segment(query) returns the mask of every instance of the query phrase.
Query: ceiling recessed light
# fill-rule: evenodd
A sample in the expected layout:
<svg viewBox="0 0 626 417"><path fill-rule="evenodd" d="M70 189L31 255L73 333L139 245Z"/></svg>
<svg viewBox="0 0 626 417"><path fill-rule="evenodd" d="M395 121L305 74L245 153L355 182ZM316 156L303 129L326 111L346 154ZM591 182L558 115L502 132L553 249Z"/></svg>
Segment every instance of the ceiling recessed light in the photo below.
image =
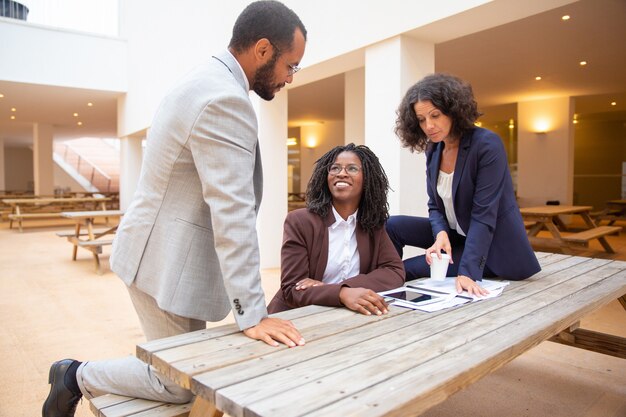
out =
<svg viewBox="0 0 626 417"><path fill-rule="evenodd" d="M16 119L15 115L11 115L10 119L11 117L11 120L15 120Z"/></svg>
<svg viewBox="0 0 626 417"><path fill-rule="evenodd" d="M570 15L564 15L560 18L564 21L566 21L570 19Z"/></svg>
<svg viewBox="0 0 626 417"><path fill-rule="evenodd" d="M611 106L616 106L617 104L614 100L612 103L611 101Z"/></svg>
<svg viewBox="0 0 626 417"><path fill-rule="evenodd" d="M542 77L540 76L536 76L535 79L536 80L538 81L542 79Z"/></svg>
<svg viewBox="0 0 626 417"><path fill-rule="evenodd" d="M12 113L13 112L16 112L16 108L12 107L14 108L11 108Z"/></svg>
<svg viewBox="0 0 626 417"><path fill-rule="evenodd" d="M83 123L80 121L78 122L77 123L78 126L82 126Z"/></svg>
<svg viewBox="0 0 626 417"><path fill-rule="evenodd" d="M585 60L579 62L580 67L581 66L585 66L587 65L587 61L583 61Z"/></svg>
<svg viewBox="0 0 626 417"><path fill-rule="evenodd" d="M87 105L87 106L92 107L93 105L93 103L92 102L88 102Z"/></svg>
<svg viewBox="0 0 626 417"><path fill-rule="evenodd" d="M0 98L4 98L4 96L1 92L0 94Z"/></svg>
<svg viewBox="0 0 626 417"><path fill-rule="evenodd" d="M74 118L75 117L78 117L78 113L74 112L76 113L73 113Z"/></svg>

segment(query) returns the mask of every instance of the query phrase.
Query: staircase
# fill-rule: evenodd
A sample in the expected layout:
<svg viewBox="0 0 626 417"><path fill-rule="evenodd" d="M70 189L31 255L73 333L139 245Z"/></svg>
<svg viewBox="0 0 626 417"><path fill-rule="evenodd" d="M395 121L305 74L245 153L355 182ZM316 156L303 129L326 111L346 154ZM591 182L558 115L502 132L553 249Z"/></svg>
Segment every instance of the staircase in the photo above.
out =
<svg viewBox="0 0 626 417"><path fill-rule="evenodd" d="M119 151L111 140L96 138L83 138L79 139L61 142L55 142L54 147L55 160L73 177L90 191L106 193L119 192L119 181L120 159Z"/></svg>

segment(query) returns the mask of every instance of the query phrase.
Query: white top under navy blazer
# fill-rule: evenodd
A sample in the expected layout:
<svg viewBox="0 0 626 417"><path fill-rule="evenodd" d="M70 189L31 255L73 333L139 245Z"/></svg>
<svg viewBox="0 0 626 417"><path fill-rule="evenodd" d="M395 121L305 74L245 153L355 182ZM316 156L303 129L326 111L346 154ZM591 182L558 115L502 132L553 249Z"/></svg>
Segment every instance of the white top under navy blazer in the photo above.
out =
<svg viewBox="0 0 626 417"><path fill-rule="evenodd" d="M467 276L475 280L481 280L485 265L498 276L506 279L517 280L527 278L541 269L529 242L520 212L515 197L505 151L501 140L494 132L481 128L476 128L461 137L454 173L452 192L455 211L458 223L466 235L464 251L458 267L458 274ZM441 231L450 232L443 202L437 193L437 180L440 167L441 154L445 144L440 142L432 144L426 152L427 160L427 190L429 197L429 217L434 237Z"/></svg>

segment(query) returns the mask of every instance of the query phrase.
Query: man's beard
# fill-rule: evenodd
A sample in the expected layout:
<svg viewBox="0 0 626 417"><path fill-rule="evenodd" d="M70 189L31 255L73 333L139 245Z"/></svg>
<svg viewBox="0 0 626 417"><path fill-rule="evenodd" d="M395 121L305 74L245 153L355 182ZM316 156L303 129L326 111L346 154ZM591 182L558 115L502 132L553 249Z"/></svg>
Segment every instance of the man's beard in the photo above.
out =
<svg viewBox="0 0 626 417"><path fill-rule="evenodd" d="M278 54L274 53L271 59L265 64L256 70L252 87L252 90L263 99L269 101L273 99L275 95L276 86L273 82L275 65L278 58Z"/></svg>

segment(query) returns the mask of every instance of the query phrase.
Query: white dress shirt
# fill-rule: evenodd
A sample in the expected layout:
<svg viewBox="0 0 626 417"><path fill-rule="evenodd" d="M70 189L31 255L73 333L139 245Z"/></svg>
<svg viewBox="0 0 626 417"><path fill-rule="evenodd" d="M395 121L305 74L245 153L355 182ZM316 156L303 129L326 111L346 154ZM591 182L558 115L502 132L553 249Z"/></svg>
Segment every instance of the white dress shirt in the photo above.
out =
<svg viewBox="0 0 626 417"><path fill-rule="evenodd" d="M335 208L331 206L336 221L329 228L329 246L328 259L325 271L323 275L323 282L328 284L341 282L348 278L356 276L360 273L360 259L357 247L356 233L357 215L358 210L345 220L339 215Z"/></svg>
<svg viewBox="0 0 626 417"><path fill-rule="evenodd" d="M237 60L227 48L227 51L233 58L237 64L237 66L241 72L242 75L246 85L246 91L250 91L250 87L249 82L245 73L239 62Z"/></svg>
<svg viewBox="0 0 626 417"><path fill-rule="evenodd" d="M452 195L452 189L454 172L448 174L440 170L439 173L437 183L437 192L444 204L445 212L450 228L455 230L463 236L466 236L465 232L461 229L460 225L458 225L454 209Z"/></svg>

